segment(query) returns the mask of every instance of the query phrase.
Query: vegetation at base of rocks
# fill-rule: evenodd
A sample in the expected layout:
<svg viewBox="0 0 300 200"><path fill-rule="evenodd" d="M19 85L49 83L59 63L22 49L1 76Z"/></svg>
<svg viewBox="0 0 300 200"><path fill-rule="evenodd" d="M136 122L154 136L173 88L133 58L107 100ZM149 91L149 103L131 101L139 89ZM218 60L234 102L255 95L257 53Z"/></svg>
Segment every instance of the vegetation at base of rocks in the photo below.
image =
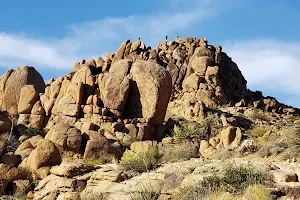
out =
<svg viewBox="0 0 300 200"><path fill-rule="evenodd" d="M16 136L9 133L5 133L0 135L0 141L3 141L4 143L3 154L10 152L14 152L17 148L19 146L19 142Z"/></svg>
<svg viewBox="0 0 300 200"><path fill-rule="evenodd" d="M267 114L263 112L261 112L257 109L252 110L254 111L248 116L251 118L260 120L268 122L270 121L269 115L268 117Z"/></svg>
<svg viewBox="0 0 300 200"><path fill-rule="evenodd" d="M166 163L169 162L175 162L188 160L192 158L196 158L199 157L199 148L194 144L190 142L183 142L185 143L175 144L169 144L164 147L162 156L161 161Z"/></svg>
<svg viewBox="0 0 300 200"><path fill-rule="evenodd" d="M207 126L206 124L202 125L195 123L187 122L179 125L175 125L173 132L173 135L175 142L180 143L187 140L190 141L194 140L198 140L207 139Z"/></svg>
<svg viewBox="0 0 300 200"><path fill-rule="evenodd" d="M21 196L17 196L13 195L14 196L10 195L4 195L0 197L0 200L27 200L28 199L26 195Z"/></svg>
<svg viewBox="0 0 300 200"><path fill-rule="evenodd" d="M234 192L234 193L243 191L246 188L251 185L260 184L265 185L269 185L271 182L271 177L264 173L254 169L250 167L245 167L240 166L236 167L228 167L225 171L224 175L221 178L221 185L226 191L230 192ZM206 184L202 185L203 186Z"/></svg>
<svg viewBox="0 0 300 200"><path fill-rule="evenodd" d="M101 159L91 158L87 159L86 158L85 162L92 165L102 165L106 163L105 160Z"/></svg>
<svg viewBox="0 0 300 200"><path fill-rule="evenodd" d="M272 198L271 194L272 190L269 189L264 186L265 185L251 185L247 187L245 191L243 196L248 200L272 200Z"/></svg>
<svg viewBox="0 0 300 200"><path fill-rule="evenodd" d="M291 130L289 134L286 137L286 141L288 148L288 152L289 158L298 157L299 157L300 153L300 129L293 129L295 130Z"/></svg>
<svg viewBox="0 0 300 200"><path fill-rule="evenodd" d="M254 138L263 137L269 130L270 132L270 128L266 126L254 126L253 128L246 131L245 134L246 135L249 137L256 137Z"/></svg>
<svg viewBox="0 0 300 200"><path fill-rule="evenodd" d="M88 195L84 197L82 197L78 200L108 200L108 198L106 194L90 194L92 195Z"/></svg>
<svg viewBox="0 0 300 200"><path fill-rule="evenodd" d="M142 152L134 152L130 150L126 150L123 155L120 161L121 166L127 171L135 171L140 173L157 168L160 162L161 156L161 154L155 149L150 148L148 151Z"/></svg>
<svg viewBox="0 0 300 200"><path fill-rule="evenodd" d="M35 128L26 128L28 127L24 128L18 129L19 134L22 135L31 137L34 136L38 135L45 136L45 134L42 130Z"/></svg>
<svg viewBox="0 0 300 200"><path fill-rule="evenodd" d="M272 184L271 177L268 175L254 169L250 167L234 166L230 166L225 169L225 173L221 176L213 175L206 177L200 182L193 187L188 187L182 188L179 192L175 194L174 199L180 199L185 200L192 199L196 200L205 199L223 199L226 197L225 199L243 199L247 197L252 197L249 199L258 199L261 197L267 197L268 200L271 195L271 191L267 190L266 187Z"/></svg>
<svg viewBox="0 0 300 200"><path fill-rule="evenodd" d="M152 187L142 187L138 192L133 195L131 195L130 200L155 200L159 199L159 198L161 194L159 191L160 190L157 190Z"/></svg>
<svg viewBox="0 0 300 200"><path fill-rule="evenodd" d="M216 149L215 153L212 156L211 154L211 158L219 160L226 160L234 157L238 157L239 155L238 153L234 151L221 148L220 149Z"/></svg>

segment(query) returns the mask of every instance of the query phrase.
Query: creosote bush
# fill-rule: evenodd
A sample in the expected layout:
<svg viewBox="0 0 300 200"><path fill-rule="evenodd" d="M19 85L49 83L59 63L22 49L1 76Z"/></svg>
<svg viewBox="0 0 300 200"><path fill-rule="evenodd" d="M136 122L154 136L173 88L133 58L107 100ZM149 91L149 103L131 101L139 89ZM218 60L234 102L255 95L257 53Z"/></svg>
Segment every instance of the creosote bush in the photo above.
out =
<svg viewBox="0 0 300 200"><path fill-rule="evenodd" d="M19 142L16 136L9 133L5 133L0 136L0 140L4 142L4 145L3 154L10 152L14 152L18 147L19 146Z"/></svg>
<svg viewBox="0 0 300 200"><path fill-rule="evenodd" d="M222 199L222 197L226 197L226 199L243 199L247 196L251 196L253 200L258 199L255 197L261 197L270 196L270 192L264 187L269 185L272 183L269 175L265 174L250 167L234 166L230 166L225 169L224 174L220 176L214 175L206 177L200 182L193 187L182 188L180 192L176 194L173 198L186 200L190 199L194 200L215 199ZM268 198L265 199L268 200Z"/></svg>
<svg viewBox="0 0 300 200"><path fill-rule="evenodd" d="M261 113L258 109L254 109L252 113L249 117L255 119L257 119L268 122L270 121L270 119L267 115L267 114L261 111Z"/></svg>
<svg viewBox="0 0 300 200"><path fill-rule="evenodd" d="M173 136L175 140L175 142L180 143L187 140L191 141L194 140L198 140L207 139L207 134L206 136L207 130L207 126L206 124L200 125L196 123L184 123L180 125L175 125L173 132Z"/></svg>
<svg viewBox="0 0 300 200"><path fill-rule="evenodd" d="M253 128L246 131L245 134L246 135L250 137L254 137L256 138L264 136L264 134L268 132L269 131L271 131L269 130L271 129L266 126L254 126Z"/></svg>
<svg viewBox="0 0 300 200"><path fill-rule="evenodd" d="M157 150L155 149L150 148L148 151L144 152L134 152L130 150L126 150L123 155L120 161L121 166L126 170L130 170L138 172L143 172L157 168L159 164L161 156Z"/></svg>

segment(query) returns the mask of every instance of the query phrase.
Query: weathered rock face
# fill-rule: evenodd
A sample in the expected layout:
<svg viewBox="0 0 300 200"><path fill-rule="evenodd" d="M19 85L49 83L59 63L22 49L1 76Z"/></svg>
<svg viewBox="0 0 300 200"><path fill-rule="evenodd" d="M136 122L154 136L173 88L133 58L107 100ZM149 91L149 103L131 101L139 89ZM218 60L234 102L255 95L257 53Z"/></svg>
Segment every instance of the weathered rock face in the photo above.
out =
<svg viewBox="0 0 300 200"><path fill-rule="evenodd" d="M81 142L82 140L81 133L78 129L74 128L62 123L57 123L47 134L45 138L48 139L54 143L60 148L63 150L66 150L76 152L80 152Z"/></svg>
<svg viewBox="0 0 300 200"><path fill-rule="evenodd" d="M132 77L131 91L130 92L128 102L125 109L126 114L124 114L130 118L134 118L135 117L148 119L154 123L159 124L163 123L166 110L171 95L172 87L172 82L170 74L166 71L159 65L153 62L148 62L137 60L132 66L130 73Z"/></svg>
<svg viewBox="0 0 300 200"><path fill-rule="evenodd" d="M2 99L0 99L1 103L1 106L2 110L6 110L7 111L11 114L16 115L18 114L18 106L20 98L21 90L25 85L34 85L35 88L38 93L43 93L45 88L45 84L43 79L41 76L33 67L24 66L19 68L18 68L14 71L9 71L4 75L1 78L1 93ZM27 111L31 109L27 108ZM33 99L27 100L32 101ZM35 103L34 101L33 104Z"/></svg>

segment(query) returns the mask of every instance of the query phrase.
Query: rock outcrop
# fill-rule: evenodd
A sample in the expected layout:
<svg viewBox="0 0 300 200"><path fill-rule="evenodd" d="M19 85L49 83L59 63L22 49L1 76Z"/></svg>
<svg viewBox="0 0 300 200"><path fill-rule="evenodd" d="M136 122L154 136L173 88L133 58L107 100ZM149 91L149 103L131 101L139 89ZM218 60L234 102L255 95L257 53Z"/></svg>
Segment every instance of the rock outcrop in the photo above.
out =
<svg viewBox="0 0 300 200"><path fill-rule="evenodd" d="M27 66L23 66L14 70L10 70L0 78L0 97L1 109L6 111L13 115L18 115L18 110L20 98L21 94L23 98L27 98L22 100L22 105L20 105L20 112L30 111L37 98L35 97L39 93L43 93L45 88L45 84L40 74L32 67ZM32 85L36 88L33 89L25 85ZM23 96L21 91L24 86L28 87L23 90ZM24 96L25 92L27 94Z"/></svg>

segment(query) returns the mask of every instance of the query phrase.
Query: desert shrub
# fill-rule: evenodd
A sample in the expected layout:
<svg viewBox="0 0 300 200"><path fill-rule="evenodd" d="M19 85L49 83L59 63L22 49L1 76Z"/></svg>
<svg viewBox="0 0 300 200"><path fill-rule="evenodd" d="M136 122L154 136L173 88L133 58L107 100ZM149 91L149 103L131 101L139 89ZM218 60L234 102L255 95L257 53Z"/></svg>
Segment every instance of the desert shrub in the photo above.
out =
<svg viewBox="0 0 300 200"><path fill-rule="evenodd" d="M266 126L254 126L253 128L246 131L245 134L246 135L249 137L260 137L264 136L265 133L271 130L270 129L270 128Z"/></svg>
<svg viewBox="0 0 300 200"><path fill-rule="evenodd" d="M203 123L202 125L195 123L184 123L180 125L175 125L173 132L173 136L176 142L180 143L187 140L198 140L207 139L207 124Z"/></svg>
<svg viewBox="0 0 300 200"><path fill-rule="evenodd" d="M299 155L300 153L300 129L292 129L289 134L287 134L286 138L286 142L288 146L288 151L290 155L290 156L295 157Z"/></svg>
<svg viewBox="0 0 300 200"><path fill-rule="evenodd" d="M105 160L104 160L100 158L99 159L95 158L88 158L90 159L86 159L85 162L92 165L102 165L106 163Z"/></svg>
<svg viewBox="0 0 300 200"><path fill-rule="evenodd" d="M261 113L258 109L254 109L252 113L251 113L249 117L255 119L257 119L268 122L270 121L270 119L267 114L261 111Z"/></svg>
<svg viewBox="0 0 300 200"><path fill-rule="evenodd" d="M107 195L102 193L98 194L91 193L91 194L84 196L86 197L81 197L80 200L108 200L108 199Z"/></svg>
<svg viewBox="0 0 300 200"><path fill-rule="evenodd" d="M228 149L218 148L220 149L216 149L215 153L211 156L214 159L221 160L225 160L229 159L233 157L237 157L238 155L238 153L234 151L226 150Z"/></svg>
<svg viewBox="0 0 300 200"><path fill-rule="evenodd" d="M0 136L0 140L4 142L4 147L3 152L4 154L9 152L13 152L18 148L19 144L19 142L16 136L9 133L5 133Z"/></svg>
<svg viewBox="0 0 300 200"><path fill-rule="evenodd" d="M250 167L245 167L240 166L236 167L229 167L226 169L221 182L225 190L229 192L240 192L242 191L250 185L261 184L268 184L271 180L268 175L265 174Z"/></svg>
<svg viewBox="0 0 300 200"><path fill-rule="evenodd" d="M161 157L162 162L175 162L188 160L191 158L195 158L199 157L199 147L190 142L184 142L186 143L174 144L170 144L165 146L163 150L163 154L162 159Z"/></svg>
<svg viewBox="0 0 300 200"><path fill-rule="evenodd" d="M161 194L160 192L152 187L142 187L138 192L133 195L131 195L130 200L155 200L159 199L159 198Z"/></svg>
<svg viewBox="0 0 300 200"><path fill-rule="evenodd" d="M32 137L33 136L40 135L45 136L45 134L42 130L35 128L29 128L25 127L27 128L22 128L18 130L20 135L24 135Z"/></svg>
<svg viewBox="0 0 300 200"><path fill-rule="evenodd" d="M200 187L202 186L198 183L193 186L187 186L179 189L177 192L172 195L172 199L177 200L204 200L208 198L214 191L208 188Z"/></svg>
<svg viewBox="0 0 300 200"><path fill-rule="evenodd" d="M143 172L154 169L157 167L160 161L161 155L156 149L149 149L148 151L144 152L134 152L130 150L126 150L123 155L120 161L121 166L126 170L130 170L138 172Z"/></svg>
<svg viewBox="0 0 300 200"><path fill-rule="evenodd" d="M261 185L251 185L247 187L243 195L246 200L272 200L271 191L271 190L266 188L265 186Z"/></svg>

